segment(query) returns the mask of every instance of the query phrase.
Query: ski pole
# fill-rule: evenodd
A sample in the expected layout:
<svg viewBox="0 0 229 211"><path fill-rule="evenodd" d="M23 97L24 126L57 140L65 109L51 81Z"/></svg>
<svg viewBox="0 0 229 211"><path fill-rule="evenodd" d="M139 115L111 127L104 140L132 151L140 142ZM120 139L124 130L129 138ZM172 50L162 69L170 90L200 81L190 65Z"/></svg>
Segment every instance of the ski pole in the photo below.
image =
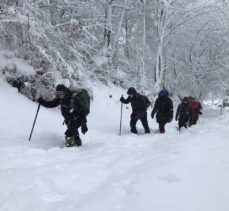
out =
<svg viewBox="0 0 229 211"><path fill-rule="evenodd" d="M121 133L122 121L122 113L123 107L123 103L121 101L121 109L120 122L120 127L119 134L121 137Z"/></svg>
<svg viewBox="0 0 229 211"><path fill-rule="evenodd" d="M29 141L31 140L32 135L33 131L36 121L38 113L40 108L40 104L39 103L37 110L33 124L32 129L30 134Z"/></svg>

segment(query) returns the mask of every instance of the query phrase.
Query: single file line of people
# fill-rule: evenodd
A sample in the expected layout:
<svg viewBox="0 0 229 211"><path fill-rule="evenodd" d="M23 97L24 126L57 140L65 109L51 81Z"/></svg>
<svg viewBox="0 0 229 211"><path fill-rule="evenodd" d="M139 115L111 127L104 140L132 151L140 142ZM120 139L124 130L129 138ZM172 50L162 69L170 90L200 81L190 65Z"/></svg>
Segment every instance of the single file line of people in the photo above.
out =
<svg viewBox="0 0 229 211"><path fill-rule="evenodd" d="M67 127L65 134L66 145L67 147L78 146L78 147L82 145L82 141L78 130L81 128L81 132L85 135L88 130L87 123L87 116L90 111L90 97L87 90L83 89L77 93L74 91L69 89L62 84L56 85L55 98L49 101L47 101L40 97L38 99L39 104L43 106L48 108L52 108L56 107L60 105L61 113L64 118L64 122ZM130 116L130 129L131 133L138 134L136 126L138 120L140 120L144 129L145 133L150 133L150 129L148 124L147 115L147 111L151 103L149 99L144 95L139 94L134 87L130 87L127 92L128 97L126 99L122 96L120 99L121 103L126 104L130 103L132 108L132 112ZM162 89L159 93L154 105L151 115L153 120L156 115L156 121L158 124L160 133L165 133L165 125L171 122L173 118L173 101L169 97L169 93L166 89ZM187 128L189 126L196 124L200 114L202 114L201 110L202 108L201 103L191 97L184 97L182 101L178 106L176 114L175 119L178 123L179 130L183 127Z"/></svg>
<svg viewBox="0 0 229 211"><path fill-rule="evenodd" d="M130 103L132 108L132 112L130 116L130 129L131 133L137 134L138 132L136 128L136 124L138 120L140 120L146 133L151 133L148 125L147 114L147 110L149 107L150 103L149 99L145 96L138 93L134 87L130 87L127 92L128 96L126 99L122 96L120 99L121 103L128 104ZM183 127L187 128L188 126L190 127L196 124L199 118L199 116L201 113L202 107L199 101L190 96L191 97L184 97L182 101L178 106L176 114L175 120L178 121L178 125L179 131ZM169 97L169 93L166 89L162 89L158 94L158 96L154 104L153 111L152 109L151 116L153 120L156 115L156 121L158 124L160 133L165 133L165 124L172 122L173 118L173 101Z"/></svg>

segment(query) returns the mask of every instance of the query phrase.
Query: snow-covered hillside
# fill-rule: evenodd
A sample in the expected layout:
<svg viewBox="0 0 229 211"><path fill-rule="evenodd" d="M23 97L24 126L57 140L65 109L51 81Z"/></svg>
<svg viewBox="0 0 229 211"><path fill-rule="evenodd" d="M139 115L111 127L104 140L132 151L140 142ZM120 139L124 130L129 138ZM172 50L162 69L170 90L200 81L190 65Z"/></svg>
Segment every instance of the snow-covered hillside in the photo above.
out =
<svg viewBox="0 0 229 211"><path fill-rule="evenodd" d="M131 110L124 107L123 116L123 136L118 136L120 112L120 106L119 97L126 92L115 87L107 88L99 85L94 88L95 97L88 120L89 131L84 137L82 134L83 146L79 148L64 148L64 136L65 126L62 125L63 119L58 109L48 109L41 107L31 142L28 141L29 135L37 108L37 104L30 101L1 80L0 87L0 117L1 121L0 126L1 135L0 142L0 211L7 211L229 211L229 139L228 118L219 116L219 110L204 109L204 114L198 125L180 133L176 129L177 122L173 122L166 127L166 133L162 135L157 133L157 125L154 120L149 118L151 134L144 135L142 125L138 124L140 135L133 135L129 133L129 117Z"/></svg>

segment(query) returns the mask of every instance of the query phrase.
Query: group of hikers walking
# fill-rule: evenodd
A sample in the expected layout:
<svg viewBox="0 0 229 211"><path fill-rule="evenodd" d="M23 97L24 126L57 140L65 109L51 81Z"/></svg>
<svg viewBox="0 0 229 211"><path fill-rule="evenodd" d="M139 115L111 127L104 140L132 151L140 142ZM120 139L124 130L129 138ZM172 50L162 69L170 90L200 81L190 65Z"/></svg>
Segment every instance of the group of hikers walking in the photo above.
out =
<svg viewBox="0 0 229 211"><path fill-rule="evenodd" d="M127 90L128 97L125 100L122 96L120 99L121 103L127 104L131 102L132 109L132 113L130 117L130 124L131 132L137 134L136 124L139 119L141 121L145 131L145 133L151 133L148 125L147 116L147 110L150 104L151 104L149 100L146 96L140 94L132 87ZM202 109L200 102L196 100L190 96L191 97L184 97L181 102L178 106L176 113L175 120L178 121L178 125L179 131L183 127L187 128L187 126L191 126L196 124ZM166 123L170 123L173 118L173 101L169 98L169 94L166 89L162 89L159 93L154 105L151 116L153 120L156 114L156 120L159 126L159 133L165 133L165 127Z"/></svg>
<svg viewBox="0 0 229 211"><path fill-rule="evenodd" d="M175 118L176 122L178 119L178 123L179 129L183 127L187 128L189 125L189 127L196 124L199 118L199 115L202 115L202 111L201 113L202 108L201 103L194 98L190 96L191 97L185 97L183 98L181 103L178 106Z"/></svg>
<svg viewBox="0 0 229 211"><path fill-rule="evenodd" d="M84 89L76 93L72 91L62 84L56 85L56 96L53 100L49 101L44 100L42 97L38 98L39 105L49 108L53 108L59 105L61 106L61 112L64 118L64 123L68 127L65 133L66 143L66 147L77 146L81 146L82 142L79 133L79 127L84 135L88 131L87 122L87 116L90 111L90 98L88 92ZM127 92L128 96L126 99L122 96L120 99L121 103L127 104L131 103L132 111L130 118L130 128L132 133L137 134L138 132L136 126L139 119L143 126L146 133L150 133L150 129L148 124L147 115L147 110L151 104L151 103L147 97L138 93L134 87L130 87ZM154 105L151 115L153 120L156 114L156 120L159 126L159 133L165 133L165 124L171 122L173 118L173 101L169 98L169 94L166 89L162 89L159 93ZM179 130L183 127L187 128L189 126L196 124L202 108L201 104L192 97L184 97L181 102L178 106L175 118L176 121L178 121Z"/></svg>

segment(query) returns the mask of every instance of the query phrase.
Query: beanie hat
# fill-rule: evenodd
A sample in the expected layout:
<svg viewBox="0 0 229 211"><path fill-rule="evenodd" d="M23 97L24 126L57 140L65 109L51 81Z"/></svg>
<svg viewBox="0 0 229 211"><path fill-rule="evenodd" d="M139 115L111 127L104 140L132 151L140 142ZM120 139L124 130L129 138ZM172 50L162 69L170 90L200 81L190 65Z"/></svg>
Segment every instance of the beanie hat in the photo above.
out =
<svg viewBox="0 0 229 211"><path fill-rule="evenodd" d="M66 87L62 84L58 84L56 87L56 91L58 92L59 91L66 92L67 91L67 87Z"/></svg>
<svg viewBox="0 0 229 211"><path fill-rule="evenodd" d="M168 92L166 89L162 89L158 94L158 97L161 97L168 96L169 93Z"/></svg>
<svg viewBox="0 0 229 211"><path fill-rule="evenodd" d="M128 96L130 94L136 95L137 93L136 89L132 87L130 87L127 92Z"/></svg>
<svg viewBox="0 0 229 211"><path fill-rule="evenodd" d="M188 97L184 97L182 100L183 103L188 103L189 99Z"/></svg>

